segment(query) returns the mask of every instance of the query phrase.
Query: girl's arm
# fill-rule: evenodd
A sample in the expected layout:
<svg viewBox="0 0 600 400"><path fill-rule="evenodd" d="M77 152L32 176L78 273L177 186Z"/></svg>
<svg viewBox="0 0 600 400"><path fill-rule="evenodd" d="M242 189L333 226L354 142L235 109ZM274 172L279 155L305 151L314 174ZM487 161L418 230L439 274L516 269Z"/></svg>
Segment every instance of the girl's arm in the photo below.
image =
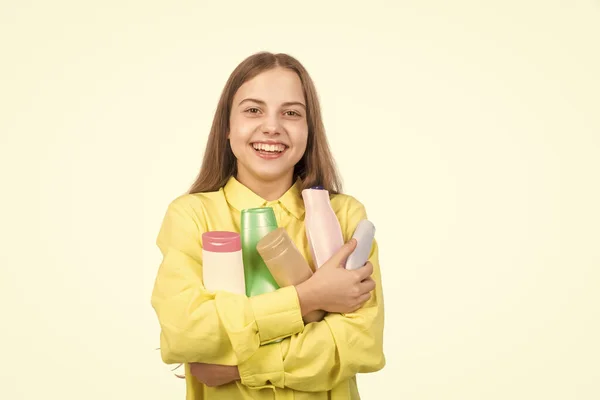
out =
<svg viewBox="0 0 600 400"><path fill-rule="evenodd" d="M160 337L161 358L167 364L194 362L234 365L246 362L262 345L300 332L304 326L297 294L293 286L282 288L277 291L249 298L245 296L222 291L208 292L202 284L202 249L200 244L201 234L207 229L193 211L191 202L200 200L183 195L169 205L157 239L157 244L163 256L156 278L151 298L151 303L157 315L161 330Z"/></svg>
<svg viewBox="0 0 600 400"><path fill-rule="evenodd" d="M345 314L328 314L321 322L309 324L301 333L295 334L281 342L259 347L248 360L238 364L242 383L250 387L260 388L273 386L282 388L287 387L295 390L313 392L327 391L358 373L374 372L383 368L385 364L383 348L384 306L378 255L378 244L374 241L369 259L373 266L372 278L377 285L370 298L357 312ZM349 215L348 226L350 235L360 220L367 217L363 206L355 200Z"/></svg>

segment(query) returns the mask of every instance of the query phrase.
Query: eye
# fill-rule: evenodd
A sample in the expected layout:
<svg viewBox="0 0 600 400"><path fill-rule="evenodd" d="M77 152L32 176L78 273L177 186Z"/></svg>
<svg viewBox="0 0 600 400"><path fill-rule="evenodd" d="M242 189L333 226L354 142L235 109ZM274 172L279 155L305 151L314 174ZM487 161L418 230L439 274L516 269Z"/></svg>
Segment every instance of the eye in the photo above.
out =
<svg viewBox="0 0 600 400"><path fill-rule="evenodd" d="M257 108L255 107L251 107L247 109L246 108L246 112L248 112L252 114L255 114L261 111Z"/></svg>
<svg viewBox="0 0 600 400"><path fill-rule="evenodd" d="M296 117L300 117L301 115L297 112L293 110L288 110L290 111L286 111L285 113L287 116Z"/></svg>

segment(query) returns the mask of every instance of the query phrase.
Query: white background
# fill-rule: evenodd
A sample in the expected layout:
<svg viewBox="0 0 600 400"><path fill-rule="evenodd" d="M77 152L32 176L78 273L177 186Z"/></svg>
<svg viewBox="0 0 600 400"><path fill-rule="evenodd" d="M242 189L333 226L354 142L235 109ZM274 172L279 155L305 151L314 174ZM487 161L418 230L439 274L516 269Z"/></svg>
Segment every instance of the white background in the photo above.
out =
<svg viewBox="0 0 600 400"><path fill-rule="evenodd" d="M229 74L246 56L261 50L290 53L304 64L317 84L330 142L344 179L346 192L361 200L378 229L386 308L385 349L388 365L379 373L358 377L363 399L443 400L600 399L600 188L600 42L600 2L590 1L414 1L300 1L213 2L189 1L2 1L0 7L0 163L2 189L0 213L1 399L183 399L185 385L160 362L158 325L149 299L160 256L154 243L167 203L187 189L196 176L219 94Z"/></svg>

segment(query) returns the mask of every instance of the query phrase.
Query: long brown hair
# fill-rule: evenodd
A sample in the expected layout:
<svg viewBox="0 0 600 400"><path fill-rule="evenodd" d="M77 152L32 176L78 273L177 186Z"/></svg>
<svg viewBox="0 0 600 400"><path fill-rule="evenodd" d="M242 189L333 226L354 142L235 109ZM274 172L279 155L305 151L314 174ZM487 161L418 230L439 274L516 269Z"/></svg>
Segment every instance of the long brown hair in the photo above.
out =
<svg viewBox="0 0 600 400"><path fill-rule="evenodd" d="M233 97L242 84L263 72L278 67L287 68L297 73L302 83L307 108L308 137L306 150L301 160L294 167L294 180L301 179L301 189L320 185L331 193L342 193L342 184L326 136L318 96L314 84L309 74L299 61L289 55L281 53L275 54L267 52L259 52L248 57L239 64L231 74L224 87L215 113L199 174L189 190L189 193L194 193L216 191L225 185L229 179L237 174L237 164L227 136L230 127L229 123Z"/></svg>

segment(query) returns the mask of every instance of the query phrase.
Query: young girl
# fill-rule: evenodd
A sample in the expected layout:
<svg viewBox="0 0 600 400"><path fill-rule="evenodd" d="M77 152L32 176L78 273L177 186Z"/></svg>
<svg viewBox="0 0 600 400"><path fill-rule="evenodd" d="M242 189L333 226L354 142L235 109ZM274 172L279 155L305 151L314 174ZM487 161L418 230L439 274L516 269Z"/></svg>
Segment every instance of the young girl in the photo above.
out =
<svg viewBox="0 0 600 400"><path fill-rule="evenodd" d="M316 91L310 76L299 62L288 55L262 52L248 57L233 71L224 88L217 108L199 175L189 192L174 199L169 205L157 238L157 244L163 256L152 294L152 304L161 326L160 345L164 363L185 363L187 399L312 399L360 399L355 374L377 371L384 367L383 340L384 311L377 242L373 243L368 263L356 270L347 270L341 265L357 244L351 238L359 220L367 218L365 207L354 198L343 194L326 138ZM239 231L241 211L247 208L267 206L274 209L278 225L284 227L305 258L309 260L309 250L304 227L304 207L300 191L320 184L330 192L332 206L339 220L346 245L305 282L253 297L221 291L211 292L203 286L201 233L216 230ZM302 317L315 310L327 311L323 320L305 324Z"/></svg>

